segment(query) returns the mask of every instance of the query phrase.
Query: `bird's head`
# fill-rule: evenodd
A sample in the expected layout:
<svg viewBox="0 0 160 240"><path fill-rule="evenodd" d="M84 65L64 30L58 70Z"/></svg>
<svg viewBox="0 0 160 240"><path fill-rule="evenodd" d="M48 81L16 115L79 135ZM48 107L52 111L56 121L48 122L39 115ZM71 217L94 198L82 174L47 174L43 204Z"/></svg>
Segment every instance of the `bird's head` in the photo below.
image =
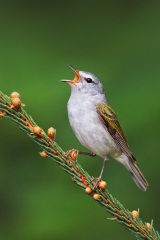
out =
<svg viewBox="0 0 160 240"><path fill-rule="evenodd" d="M93 74L89 72L81 71L77 70L77 69L70 65L68 66L74 71L75 75L74 79L72 80L62 80L60 81L65 82L69 84L74 92L79 91L83 93L87 93L93 95L100 93L104 93L103 87L101 83L97 77Z"/></svg>

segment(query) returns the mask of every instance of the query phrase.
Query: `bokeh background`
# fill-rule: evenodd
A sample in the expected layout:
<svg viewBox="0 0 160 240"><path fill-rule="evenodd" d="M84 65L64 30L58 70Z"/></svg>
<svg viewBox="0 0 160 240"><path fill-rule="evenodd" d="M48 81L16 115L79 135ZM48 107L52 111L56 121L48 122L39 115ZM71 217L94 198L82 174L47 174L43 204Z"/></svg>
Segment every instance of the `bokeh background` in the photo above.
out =
<svg viewBox="0 0 160 240"><path fill-rule="evenodd" d="M108 189L125 207L131 210L140 208L140 216L144 221L149 222L154 218L154 226L159 229L160 216L159 212L160 192L160 178L159 174L160 164L159 154L160 108L160 1L107 1L7 1L0 1L0 90L9 95L13 91L20 91L22 100L26 105L26 110L40 126L46 130L52 126L57 129L56 141L65 150L73 148L84 150L74 135L69 125L66 106L70 93L69 85L57 81L64 78L71 79L75 76L66 64L69 63L81 70L93 72L100 78L105 88L110 103L118 116L132 150L139 161L139 166L150 184L146 193L138 189L123 166L113 160L109 161L105 170L104 177L108 184ZM105 239L134 239L136 238L115 222L106 219L111 216L94 201L81 191L61 169L50 159L42 159L39 155L40 148L34 143L16 126L5 118L0 121L0 240L34 240ZM93 158L79 156L78 160L91 175L98 176L103 162L99 157Z"/></svg>

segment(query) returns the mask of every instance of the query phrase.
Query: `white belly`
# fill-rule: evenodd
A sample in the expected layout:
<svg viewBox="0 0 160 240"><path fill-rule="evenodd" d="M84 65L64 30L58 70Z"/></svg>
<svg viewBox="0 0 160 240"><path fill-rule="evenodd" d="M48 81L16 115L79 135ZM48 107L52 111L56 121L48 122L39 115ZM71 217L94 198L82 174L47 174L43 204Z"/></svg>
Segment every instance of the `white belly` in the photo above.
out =
<svg viewBox="0 0 160 240"><path fill-rule="evenodd" d="M70 123L71 126L81 144L87 148L92 152L102 157L110 155L115 155L118 151L119 153L119 149L105 127L100 121L98 115L96 111L96 105L91 104L88 102L84 101L80 103L78 103L78 98L76 103L74 98L74 104L71 97L68 103L68 115Z"/></svg>

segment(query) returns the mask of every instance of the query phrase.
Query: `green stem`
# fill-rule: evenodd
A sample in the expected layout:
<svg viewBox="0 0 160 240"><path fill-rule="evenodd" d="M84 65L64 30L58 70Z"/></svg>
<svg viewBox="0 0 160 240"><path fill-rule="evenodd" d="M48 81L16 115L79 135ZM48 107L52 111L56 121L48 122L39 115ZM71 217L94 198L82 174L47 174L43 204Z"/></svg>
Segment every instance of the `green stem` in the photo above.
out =
<svg viewBox="0 0 160 240"><path fill-rule="evenodd" d="M40 134L35 133L34 129L37 125L33 120L26 112L22 106L18 108L14 107L10 98L6 95L0 92L0 117L7 117L15 123L33 140L45 151L46 156L51 158L62 167L63 170L71 176L73 182L80 186L84 190L89 189L89 190L93 189L94 185L92 181L92 177L81 167L79 163L75 161L70 156L66 156L65 153L55 141L49 137L43 130ZM114 198L109 192L109 191L98 188L88 193L92 198L105 208L106 211L110 213L113 217L110 219L119 223L127 229L134 234L137 239L141 239L156 240L160 239L159 234L154 228L152 223L150 227L145 223L143 223L139 216L135 218L131 212L123 207L121 203Z"/></svg>

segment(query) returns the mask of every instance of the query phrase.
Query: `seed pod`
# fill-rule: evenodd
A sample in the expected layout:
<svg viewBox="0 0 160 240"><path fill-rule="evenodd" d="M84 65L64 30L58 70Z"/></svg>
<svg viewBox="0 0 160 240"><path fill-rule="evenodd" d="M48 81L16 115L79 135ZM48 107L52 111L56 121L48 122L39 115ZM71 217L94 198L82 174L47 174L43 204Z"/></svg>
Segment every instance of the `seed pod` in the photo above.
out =
<svg viewBox="0 0 160 240"><path fill-rule="evenodd" d="M70 154L69 154L73 161L76 161L77 160L78 152L77 150L71 150Z"/></svg>
<svg viewBox="0 0 160 240"><path fill-rule="evenodd" d="M107 184L106 182L101 180L98 185L100 189L104 190L106 188Z"/></svg>
<svg viewBox="0 0 160 240"><path fill-rule="evenodd" d="M44 151L43 151L39 153L41 157L46 158L47 157L47 153Z"/></svg>
<svg viewBox="0 0 160 240"><path fill-rule="evenodd" d="M4 112L0 111L0 118L1 118L6 114Z"/></svg>
<svg viewBox="0 0 160 240"><path fill-rule="evenodd" d="M146 225L149 230L151 228L151 224L147 222Z"/></svg>
<svg viewBox="0 0 160 240"><path fill-rule="evenodd" d="M18 98L12 98L12 108L20 109L19 108L21 107L21 103L22 104L20 99Z"/></svg>
<svg viewBox="0 0 160 240"><path fill-rule="evenodd" d="M42 131L42 130L39 126L35 126L33 129L33 133L37 136L41 135Z"/></svg>
<svg viewBox="0 0 160 240"><path fill-rule="evenodd" d="M14 98L20 98L20 94L17 92L12 92L10 96L11 100Z"/></svg>
<svg viewBox="0 0 160 240"><path fill-rule="evenodd" d="M55 133L55 129L52 127L50 127L47 132L48 133L48 137L52 139L54 139Z"/></svg>
<svg viewBox="0 0 160 240"><path fill-rule="evenodd" d="M97 200L100 199L100 195L96 193L94 194L93 195L93 199Z"/></svg>
<svg viewBox="0 0 160 240"><path fill-rule="evenodd" d="M88 194L90 194L92 191L90 187L86 187L85 192Z"/></svg>
<svg viewBox="0 0 160 240"><path fill-rule="evenodd" d="M134 210L131 212L131 213L133 217L134 220L137 220L139 214L138 211Z"/></svg>

